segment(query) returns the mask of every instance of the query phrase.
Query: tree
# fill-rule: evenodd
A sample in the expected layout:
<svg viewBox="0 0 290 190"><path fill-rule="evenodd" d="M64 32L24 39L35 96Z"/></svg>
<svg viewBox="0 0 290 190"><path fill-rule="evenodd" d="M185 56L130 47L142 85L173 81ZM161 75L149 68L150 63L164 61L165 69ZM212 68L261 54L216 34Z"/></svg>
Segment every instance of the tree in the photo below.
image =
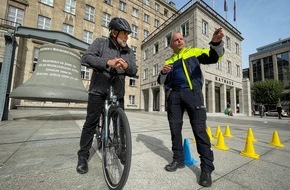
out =
<svg viewBox="0 0 290 190"><path fill-rule="evenodd" d="M258 103L262 103L268 105L277 103L281 97L284 89L283 83L278 80L267 79L263 81L258 81L253 84L251 88L252 92L252 98L254 102Z"/></svg>

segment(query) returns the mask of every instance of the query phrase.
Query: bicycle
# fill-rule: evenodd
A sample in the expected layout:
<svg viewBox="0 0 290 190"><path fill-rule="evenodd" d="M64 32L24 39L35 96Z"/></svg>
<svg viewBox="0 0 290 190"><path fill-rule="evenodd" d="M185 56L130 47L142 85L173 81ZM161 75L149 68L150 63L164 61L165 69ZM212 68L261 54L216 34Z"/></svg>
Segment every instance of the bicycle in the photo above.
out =
<svg viewBox="0 0 290 190"><path fill-rule="evenodd" d="M129 174L131 165L132 149L131 133L128 119L123 109L119 106L119 102L114 92L113 85L114 80L119 79L120 81L119 75L123 75L125 74L111 73L110 71L110 84L106 98L104 108L98 122L98 124L96 127L96 134L97 146L98 150L101 150L102 156L102 163L103 173L107 186L112 190L118 190L122 189L125 185L127 181Z"/></svg>

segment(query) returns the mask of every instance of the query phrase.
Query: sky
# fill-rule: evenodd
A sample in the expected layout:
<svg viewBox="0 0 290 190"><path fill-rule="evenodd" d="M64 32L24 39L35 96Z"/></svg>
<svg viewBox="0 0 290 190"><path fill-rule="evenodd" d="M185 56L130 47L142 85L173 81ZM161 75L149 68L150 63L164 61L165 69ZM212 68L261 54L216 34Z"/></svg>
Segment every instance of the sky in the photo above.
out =
<svg viewBox="0 0 290 190"><path fill-rule="evenodd" d="M241 32L241 36L245 39L242 42L241 48L243 68L249 68L249 55L257 52L256 49L257 48L276 42L280 39L290 38L290 0L237 0L237 5L236 22L233 21L234 13L233 9L234 5L234 0L227 0L228 9L227 14L224 10L224 0L202 0L206 3L235 27ZM176 8L180 9L187 3L191 0L170 0L176 4Z"/></svg>

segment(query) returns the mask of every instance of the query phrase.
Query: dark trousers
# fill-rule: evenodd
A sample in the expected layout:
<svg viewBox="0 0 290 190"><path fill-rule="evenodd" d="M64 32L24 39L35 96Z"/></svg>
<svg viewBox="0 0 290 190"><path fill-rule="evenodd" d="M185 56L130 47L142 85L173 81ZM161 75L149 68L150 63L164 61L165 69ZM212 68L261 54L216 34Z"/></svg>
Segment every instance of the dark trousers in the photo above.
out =
<svg viewBox="0 0 290 190"><path fill-rule="evenodd" d="M86 157L88 160L89 156L89 151L92 145L93 140L97 123L100 116L104 108L105 98L107 98L103 95L99 95L89 94L88 102L87 107L87 114L85 122L83 126L83 127L80 140L80 148L78 152L77 151L78 156ZM121 99L119 99L120 106L123 110L124 108L124 100L122 97Z"/></svg>
<svg viewBox="0 0 290 190"><path fill-rule="evenodd" d="M200 156L200 160L201 162L200 166L203 171L207 172L211 172L215 169L213 163L214 158L213 153L211 149L211 144L208 135L206 131L206 118L207 120L206 111L204 105L204 100L203 95L201 90L194 92L187 90L182 91L172 91L168 99L167 105L168 105L167 115L170 127L171 135L173 156L173 160L180 162L184 162L183 153L183 146L182 131L183 119L184 111L186 110L188 114L190 121L191 126L195 137L197 150Z"/></svg>

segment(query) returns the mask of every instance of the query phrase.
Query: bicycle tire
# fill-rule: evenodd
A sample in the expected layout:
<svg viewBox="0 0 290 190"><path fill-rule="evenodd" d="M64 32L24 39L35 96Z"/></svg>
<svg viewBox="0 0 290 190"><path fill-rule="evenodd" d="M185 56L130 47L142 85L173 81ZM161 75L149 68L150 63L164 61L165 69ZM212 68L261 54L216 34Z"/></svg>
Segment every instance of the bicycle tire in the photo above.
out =
<svg viewBox="0 0 290 190"><path fill-rule="evenodd" d="M131 165L132 149L132 144L130 127L128 119L125 113L121 108L117 107L111 107L108 113L108 137L103 141L102 148L102 152L103 172L105 180L109 189L114 190L121 190L125 185L127 181L129 174ZM116 130L118 126L120 126L120 130Z"/></svg>

